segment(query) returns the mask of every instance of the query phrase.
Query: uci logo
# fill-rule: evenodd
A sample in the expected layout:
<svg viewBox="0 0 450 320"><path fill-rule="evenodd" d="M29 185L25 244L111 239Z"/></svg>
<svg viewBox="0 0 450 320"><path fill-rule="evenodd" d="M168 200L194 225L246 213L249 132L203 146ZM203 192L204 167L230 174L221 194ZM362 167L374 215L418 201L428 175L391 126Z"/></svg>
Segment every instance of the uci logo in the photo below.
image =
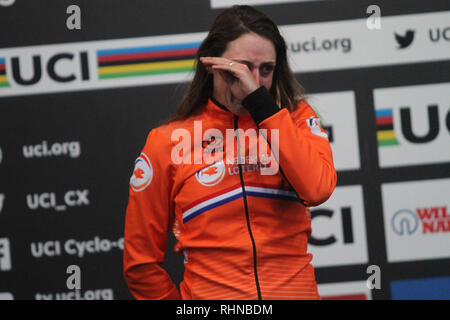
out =
<svg viewBox="0 0 450 320"><path fill-rule="evenodd" d="M225 174L225 166L223 161L221 161L213 164L197 172L195 176L196 176L197 181L201 184L205 186L213 186L219 183L223 178Z"/></svg>
<svg viewBox="0 0 450 320"><path fill-rule="evenodd" d="M414 133L412 127L411 112L410 108L406 107L400 109L400 114L402 133L405 139L413 143L426 143L431 141L435 139L438 135L440 130L439 121L439 112L438 105L429 105L427 110L428 120L428 131L423 135L419 135ZM450 134L450 111L445 115L446 119L445 122L446 124L447 130Z"/></svg>
<svg viewBox="0 0 450 320"><path fill-rule="evenodd" d="M88 53L84 51L78 53L66 52L56 53L49 56L42 54L35 54L30 57L23 55L10 57L10 71L8 79L12 79L15 84L22 86L29 86L36 85L46 77L58 83L65 83L74 81L78 79L85 81L90 79L88 57Z"/></svg>
<svg viewBox="0 0 450 320"><path fill-rule="evenodd" d="M332 219L335 214L339 216L340 214L342 229L342 234L338 236L331 234L327 237L319 237L316 235L312 234L308 240L308 243L314 246L325 246L333 244L339 242L345 244L353 244L354 242L353 226L352 217L352 211L351 207L340 207L340 212L336 212L333 210L322 208L315 209L310 211L311 220L321 217L323 218Z"/></svg>
<svg viewBox="0 0 450 320"><path fill-rule="evenodd" d="M409 142L415 144L421 144L431 142L437 138L441 129L441 118L445 117L444 122L444 126L448 133L450 133L450 111L442 113L437 104L427 105L427 113L425 118L419 116L409 107L400 107L398 113L395 113L393 109L380 109L376 111L377 135L379 146L383 146L400 145L397 134L401 133L404 139ZM395 116L399 116L400 130L394 130ZM426 127L426 130L417 130L416 127Z"/></svg>

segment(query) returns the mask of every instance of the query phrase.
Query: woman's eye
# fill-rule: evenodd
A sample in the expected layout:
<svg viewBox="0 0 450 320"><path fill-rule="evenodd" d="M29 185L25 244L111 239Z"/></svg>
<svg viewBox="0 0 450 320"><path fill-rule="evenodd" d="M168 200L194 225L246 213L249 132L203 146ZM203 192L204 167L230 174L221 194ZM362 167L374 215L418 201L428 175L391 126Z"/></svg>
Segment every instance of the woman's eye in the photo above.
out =
<svg viewBox="0 0 450 320"><path fill-rule="evenodd" d="M267 66L262 66L260 70L260 73L263 75L268 75L274 70L274 66L270 65L265 65Z"/></svg>

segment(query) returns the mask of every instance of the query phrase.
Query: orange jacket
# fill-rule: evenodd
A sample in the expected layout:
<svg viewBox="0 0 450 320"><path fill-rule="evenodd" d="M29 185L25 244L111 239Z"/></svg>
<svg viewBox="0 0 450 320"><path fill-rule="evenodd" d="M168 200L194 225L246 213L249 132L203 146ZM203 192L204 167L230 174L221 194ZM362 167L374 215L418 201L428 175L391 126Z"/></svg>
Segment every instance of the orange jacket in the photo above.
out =
<svg viewBox="0 0 450 320"><path fill-rule="evenodd" d="M151 130L141 154L135 162L135 168L130 181L130 193L126 216L124 258L124 275L129 288L136 299L320 299L311 263L312 255L307 252L307 240L311 232L308 206L315 206L327 200L335 188L336 176L330 146L324 130L320 127L314 111L303 101L292 114L286 109L263 108L267 113L258 111L258 101L267 100L268 92L256 93L249 110L251 115L237 117L210 99L201 113L186 120L174 122ZM250 129L278 129L279 170L274 175L261 175L262 162L250 164L249 147L264 137L257 135L240 141L241 150L245 149L245 157L237 157L238 138L227 140L226 129ZM161 265L163 261L169 228L173 230L177 240L174 251L185 255L185 276L179 291ZM201 121L202 134L211 128L219 129L223 136L223 141L209 139L195 140L195 121ZM190 148L190 154L181 153L180 135L174 142L172 135L177 129L190 133L193 141L184 141ZM198 156L212 153L224 156L212 164L199 161ZM268 133L261 143L270 143L273 151L274 136ZM185 163L175 163L173 154L184 156ZM226 154L228 150L235 151L232 155ZM232 141L235 147L226 146Z"/></svg>

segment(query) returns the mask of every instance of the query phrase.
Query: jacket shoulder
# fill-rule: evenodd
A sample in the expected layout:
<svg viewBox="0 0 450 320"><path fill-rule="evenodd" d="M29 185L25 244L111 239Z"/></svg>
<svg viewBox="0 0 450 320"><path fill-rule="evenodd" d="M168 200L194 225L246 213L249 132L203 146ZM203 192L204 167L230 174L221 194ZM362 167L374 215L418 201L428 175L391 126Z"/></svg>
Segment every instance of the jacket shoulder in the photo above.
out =
<svg viewBox="0 0 450 320"><path fill-rule="evenodd" d="M296 120L305 119L312 117L317 117L317 115L315 111L311 105L306 101L305 100L301 100L298 104L295 110L291 112L291 114L292 118Z"/></svg>
<svg viewBox="0 0 450 320"><path fill-rule="evenodd" d="M171 148L178 144L180 137L188 134L192 135L194 131L194 121L202 118L200 117L191 117L184 120L179 120L164 124L156 127L150 130L147 137L145 145L147 150L149 148L163 150L167 150L167 148Z"/></svg>
<svg viewBox="0 0 450 320"><path fill-rule="evenodd" d="M162 138L166 138L170 139L174 131L178 129L182 129L190 131L192 131L194 127L194 121L198 120L202 120L201 114L197 116L193 116L183 120L178 120L164 124L161 125L152 129L149 133L155 132Z"/></svg>

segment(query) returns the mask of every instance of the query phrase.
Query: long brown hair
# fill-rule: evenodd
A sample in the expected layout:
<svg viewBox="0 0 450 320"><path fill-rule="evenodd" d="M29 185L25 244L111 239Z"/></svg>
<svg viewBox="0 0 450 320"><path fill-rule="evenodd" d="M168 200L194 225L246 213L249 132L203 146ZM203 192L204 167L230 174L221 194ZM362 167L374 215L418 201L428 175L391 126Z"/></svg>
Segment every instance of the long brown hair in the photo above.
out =
<svg viewBox="0 0 450 320"><path fill-rule="evenodd" d="M208 73L205 67L199 61L199 57L210 56L220 57L227 48L228 43L235 40L244 34L251 33L257 34L271 41L275 47L276 53L276 63L271 90L271 94L279 106L286 108L291 111L295 110L299 101L304 99L304 89L296 80L292 72L289 67L287 59L287 46L275 23L265 15L259 11L249 6L243 5L235 5L219 14L216 19L207 36L200 46L196 54L196 66L193 79L183 97L175 113L167 122L185 119L199 112L202 106L207 104L208 99L212 97L213 87L213 83L212 74Z"/></svg>

